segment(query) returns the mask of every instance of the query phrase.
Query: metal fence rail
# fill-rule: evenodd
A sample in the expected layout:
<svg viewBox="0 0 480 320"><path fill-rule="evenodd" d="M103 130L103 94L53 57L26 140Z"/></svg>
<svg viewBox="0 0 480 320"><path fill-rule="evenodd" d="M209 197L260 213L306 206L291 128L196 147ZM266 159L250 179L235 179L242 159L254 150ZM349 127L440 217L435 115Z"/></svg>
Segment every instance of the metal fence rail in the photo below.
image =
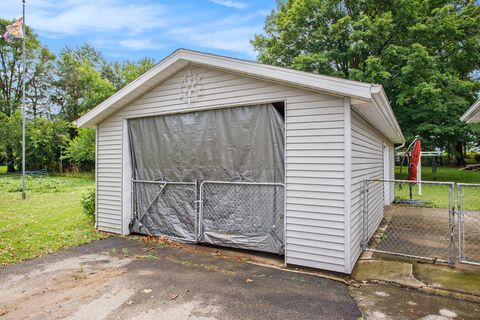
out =
<svg viewBox="0 0 480 320"><path fill-rule="evenodd" d="M445 262L454 265L454 183L446 182L416 182L401 180L392 180L374 179L364 181L363 196L363 229L364 249L385 253L430 260Z"/></svg>
<svg viewBox="0 0 480 320"><path fill-rule="evenodd" d="M198 228L197 201L197 182L191 182L146 181L143 180L133 180L133 219L130 227L132 231L145 234L163 236L184 241L190 241L195 242Z"/></svg>
<svg viewBox="0 0 480 320"><path fill-rule="evenodd" d="M459 219L458 238L459 250L458 259L460 263L480 265L480 184L457 183L458 212L458 221Z"/></svg>
<svg viewBox="0 0 480 320"><path fill-rule="evenodd" d="M282 253L284 245L284 206L285 188L283 184L271 183L243 182L203 181L200 188L200 224L199 233L200 241L210 243L269 252Z"/></svg>

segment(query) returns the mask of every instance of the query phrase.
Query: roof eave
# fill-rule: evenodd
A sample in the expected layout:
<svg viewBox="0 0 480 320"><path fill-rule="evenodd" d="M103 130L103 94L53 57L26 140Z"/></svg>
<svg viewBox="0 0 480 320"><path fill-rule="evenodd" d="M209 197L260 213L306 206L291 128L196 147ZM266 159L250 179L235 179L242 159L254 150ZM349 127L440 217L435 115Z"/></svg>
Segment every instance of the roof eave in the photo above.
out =
<svg viewBox="0 0 480 320"><path fill-rule="evenodd" d="M480 100L479 98L460 118L460 120L467 123L473 123L480 122L480 112Z"/></svg>
<svg viewBox="0 0 480 320"><path fill-rule="evenodd" d="M121 108L125 104L121 104L123 99L128 100L128 95L132 94L135 90L140 90L141 86L153 79L164 70L176 62L180 61L179 56L181 54L181 50L176 50L152 68L105 100L74 122L79 128L93 128L110 114L111 114ZM112 107L114 107L110 112L106 111ZM140 91L149 91L144 89ZM118 109L114 108L118 105Z"/></svg>
<svg viewBox="0 0 480 320"><path fill-rule="evenodd" d="M382 85L372 85L371 90L371 102L376 108L384 119L389 125L392 130L393 130L393 134L391 138L391 142L400 144L405 142L405 138L403 134L402 130L395 116L392 108L389 102L386 94Z"/></svg>

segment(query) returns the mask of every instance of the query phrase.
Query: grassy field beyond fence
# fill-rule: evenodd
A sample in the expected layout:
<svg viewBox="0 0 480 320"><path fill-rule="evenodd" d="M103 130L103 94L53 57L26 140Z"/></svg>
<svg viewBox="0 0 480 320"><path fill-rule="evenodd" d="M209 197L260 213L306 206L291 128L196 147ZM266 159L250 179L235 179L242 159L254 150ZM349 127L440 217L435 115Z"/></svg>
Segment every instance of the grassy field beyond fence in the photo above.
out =
<svg viewBox="0 0 480 320"><path fill-rule="evenodd" d="M453 167L438 167L436 173L432 173L431 167L422 166L422 181L452 182L459 183L480 183L480 171L459 170L459 168ZM445 185L439 185L423 183L421 197L418 192L418 185L413 185L412 199L424 201L426 205L438 208L448 208L450 195L449 186ZM468 210L480 211L480 186L478 187L468 187L465 191L465 209ZM395 186L395 197L398 199L409 199L409 185L396 183ZM407 168L402 168L402 175L400 176L399 171L400 167L396 166L396 179L402 180L407 179ZM456 188L454 191L455 201L458 195Z"/></svg>
<svg viewBox="0 0 480 320"><path fill-rule="evenodd" d="M93 221L81 211L81 195L94 185L93 175L89 174L78 177L53 176L39 177L27 177L27 200L21 200L21 175L0 174L0 266L28 259L55 251L60 249L85 243L105 237L104 233L95 231ZM0 166L0 173L4 169Z"/></svg>

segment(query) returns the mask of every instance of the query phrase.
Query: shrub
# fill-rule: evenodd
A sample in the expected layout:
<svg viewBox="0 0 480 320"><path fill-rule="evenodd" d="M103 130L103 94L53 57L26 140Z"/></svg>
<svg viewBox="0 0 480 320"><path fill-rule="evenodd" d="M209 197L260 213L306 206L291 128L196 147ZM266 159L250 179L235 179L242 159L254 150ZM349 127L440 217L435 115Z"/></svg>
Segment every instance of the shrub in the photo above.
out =
<svg viewBox="0 0 480 320"><path fill-rule="evenodd" d="M75 164L79 165L79 169L83 168L84 169L89 170L93 169L95 161L95 130L91 129L79 129L79 134L74 139L69 141L68 145L64 151L62 158L67 159L71 161Z"/></svg>
<svg viewBox="0 0 480 320"><path fill-rule="evenodd" d="M474 158L476 163L480 163L480 152L478 152L474 154Z"/></svg>
<svg viewBox="0 0 480 320"><path fill-rule="evenodd" d="M83 212L89 217L93 219L94 219L95 215L95 188L91 188L82 196L81 200Z"/></svg>

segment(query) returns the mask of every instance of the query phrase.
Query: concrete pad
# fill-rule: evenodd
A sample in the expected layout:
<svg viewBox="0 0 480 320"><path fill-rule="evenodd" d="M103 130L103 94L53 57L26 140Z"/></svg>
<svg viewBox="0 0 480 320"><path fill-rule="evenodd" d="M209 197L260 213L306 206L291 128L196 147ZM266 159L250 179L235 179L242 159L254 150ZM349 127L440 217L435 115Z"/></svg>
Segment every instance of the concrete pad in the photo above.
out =
<svg viewBox="0 0 480 320"><path fill-rule="evenodd" d="M370 281L377 280L395 283L406 286L417 288L425 286L426 284L416 279L413 275L413 269L412 264L408 263L391 261L373 260L368 261L359 261L356 266L352 274L353 279L360 281Z"/></svg>
<svg viewBox="0 0 480 320"><path fill-rule="evenodd" d="M409 289L385 284L371 283L357 287L349 287L350 292L358 304L365 319L380 320L378 319L395 320L421 319L426 320L451 320L455 319L474 320L479 319L480 311L480 304L426 294L414 289Z"/></svg>
<svg viewBox="0 0 480 320"><path fill-rule="evenodd" d="M480 268L476 271L470 271L457 269L452 269L446 266L416 263L414 266L414 276L431 287L446 290L479 296L480 296Z"/></svg>

